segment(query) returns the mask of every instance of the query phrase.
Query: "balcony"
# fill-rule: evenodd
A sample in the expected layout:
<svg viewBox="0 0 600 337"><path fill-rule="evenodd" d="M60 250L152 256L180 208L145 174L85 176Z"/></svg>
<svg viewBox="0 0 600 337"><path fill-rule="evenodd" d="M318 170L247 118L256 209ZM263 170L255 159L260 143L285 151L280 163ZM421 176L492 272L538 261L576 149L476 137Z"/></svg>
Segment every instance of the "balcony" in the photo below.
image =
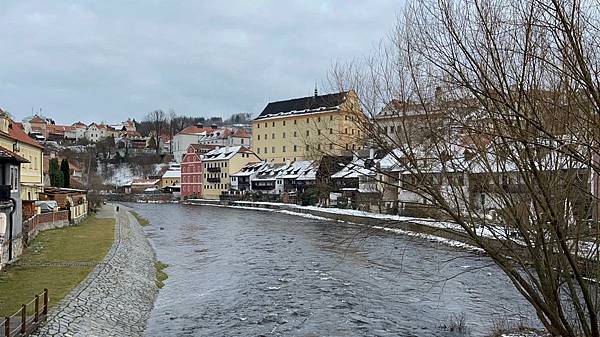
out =
<svg viewBox="0 0 600 337"><path fill-rule="evenodd" d="M205 180L209 183L219 183L221 182L221 178L216 177L216 178L214 177L210 177L212 178L208 178Z"/></svg>
<svg viewBox="0 0 600 337"><path fill-rule="evenodd" d="M217 173L221 172L221 168L219 167L210 167L206 169L207 171L208 172L213 173Z"/></svg>

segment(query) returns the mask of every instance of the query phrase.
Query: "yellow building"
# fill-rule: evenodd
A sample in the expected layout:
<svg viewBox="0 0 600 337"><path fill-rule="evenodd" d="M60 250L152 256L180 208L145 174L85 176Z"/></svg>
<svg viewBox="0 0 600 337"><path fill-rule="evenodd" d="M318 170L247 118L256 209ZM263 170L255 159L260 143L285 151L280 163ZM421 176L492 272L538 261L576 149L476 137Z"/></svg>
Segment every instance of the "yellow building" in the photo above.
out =
<svg viewBox="0 0 600 337"><path fill-rule="evenodd" d="M301 160L319 159L323 155L336 155L347 154L362 148L364 144L362 137L361 124L365 117L361 110L357 95L354 91L330 94L313 96L269 103L257 118L252 122L253 138L253 149L256 154L267 161L281 162Z"/></svg>
<svg viewBox="0 0 600 337"><path fill-rule="evenodd" d="M251 162L257 162L261 159L247 148L242 146L232 146L234 147L225 146L211 151L203 155L202 159L204 172L203 177L204 182L203 191L203 198L210 199L219 199L221 192L229 190L230 186L230 175L239 171L247 164Z"/></svg>
<svg viewBox="0 0 600 337"><path fill-rule="evenodd" d="M21 168L20 180L21 188L21 199L24 201L30 201L39 200L39 193L43 191L43 147L25 133L22 124L13 122L5 111L0 110L0 146L12 151L28 160L30 163L22 163Z"/></svg>

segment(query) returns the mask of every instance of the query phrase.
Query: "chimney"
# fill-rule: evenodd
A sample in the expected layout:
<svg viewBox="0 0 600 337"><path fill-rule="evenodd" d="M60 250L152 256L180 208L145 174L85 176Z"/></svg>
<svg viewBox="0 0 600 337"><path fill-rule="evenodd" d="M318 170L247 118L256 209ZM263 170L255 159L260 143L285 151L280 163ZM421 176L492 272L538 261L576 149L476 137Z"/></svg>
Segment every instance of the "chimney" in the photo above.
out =
<svg viewBox="0 0 600 337"><path fill-rule="evenodd" d="M374 148L370 148L369 151L369 159L374 159L375 157L375 150Z"/></svg>
<svg viewBox="0 0 600 337"><path fill-rule="evenodd" d="M197 123L196 125L198 128L202 128L205 126L201 123Z"/></svg>
<svg viewBox="0 0 600 337"><path fill-rule="evenodd" d="M212 124L211 127L213 129L217 129L217 124Z"/></svg>

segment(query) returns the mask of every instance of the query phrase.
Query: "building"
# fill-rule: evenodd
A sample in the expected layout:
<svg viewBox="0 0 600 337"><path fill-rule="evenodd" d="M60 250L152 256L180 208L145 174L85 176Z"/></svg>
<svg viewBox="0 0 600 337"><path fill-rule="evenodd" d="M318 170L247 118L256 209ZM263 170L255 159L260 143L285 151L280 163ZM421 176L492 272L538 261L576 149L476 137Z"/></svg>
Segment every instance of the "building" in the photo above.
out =
<svg viewBox="0 0 600 337"><path fill-rule="evenodd" d="M202 158L204 175L204 183L203 190L204 198L211 199L219 199L221 192L229 190L230 186L230 175L239 171L246 165L251 162L256 162L261 161L259 157L246 147L240 146L231 147L227 146L216 149L205 154Z"/></svg>
<svg viewBox="0 0 600 337"><path fill-rule="evenodd" d="M25 158L27 162L23 163L20 170L21 198L24 202L39 200L39 194L43 189L43 148L41 145L26 134L21 124L12 121L7 114L0 112L0 147L10 150L21 157Z"/></svg>
<svg viewBox="0 0 600 337"><path fill-rule="evenodd" d="M231 180L231 190L236 191L243 192L247 192L252 190L252 186L251 182L261 171L269 168L269 163L265 161L259 162L251 162L247 164L239 171L235 173L230 176Z"/></svg>
<svg viewBox="0 0 600 337"><path fill-rule="evenodd" d="M27 159L7 149L0 147L0 185L9 185L9 195L16 203L14 206L10 200L0 200L0 269L8 262L21 254L23 248L22 231L23 233L22 222L22 214L20 174L20 166L28 162ZM12 220L10 219L13 206L15 207L15 211L12 215Z"/></svg>
<svg viewBox="0 0 600 337"><path fill-rule="evenodd" d="M167 171L163 173L160 179L159 187L165 191L174 192L180 192L181 185L181 168L179 164L175 163L171 163Z"/></svg>
<svg viewBox="0 0 600 337"><path fill-rule="evenodd" d="M211 128L205 128L204 125L199 123L193 126L186 127L175 135L171 141L172 151L174 158L179 163L183 158L188 149L191 144L199 144L203 137L215 130Z"/></svg>
<svg viewBox="0 0 600 337"><path fill-rule="evenodd" d="M204 182L203 177L203 173L202 156L216 148L216 146L212 145L191 144L183 158L181 165L181 196L184 198L194 197L195 198L203 198L203 186Z"/></svg>
<svg viewBox="0 0 600 337"><path fill-rule="evenodd" d="M160 179L133 179L131 183L130 189L131 193L140 193L159 190L158 189L160 184Z"/></svg>
<svg viewBox="0 0 600 337"><path fill-rule="evenodd" d="M214 129L201 138L199 141L200 144L209 144L223 146L236 146L240 145L249 147L251 144L251 136L246 130L242 128L237 129L221 128L223 129Z"/></svg>
<svg viewBox="0 0 600 337"><path fill-rule="evenodd" d="M263 159L282 163L290 161L318 159L323 155L340 155L361 149L364 143L362 139L363 134L360 129L359 124L365 117L361 110L357 95L354 91L349 91L324 95L317 95L294 99L269 103L257 118L252 122L253 150Z"/></svg>
<svg viewBox="0 0 600 337"><path fill-rule="evenodd" d="M87 216L88 212L87 191L78 189L51 187L47 187L41 195L41 199L48 202L49 200L56 201L60 209L64 209L69 211L69 221L72 223L79 223Z"/></svg>

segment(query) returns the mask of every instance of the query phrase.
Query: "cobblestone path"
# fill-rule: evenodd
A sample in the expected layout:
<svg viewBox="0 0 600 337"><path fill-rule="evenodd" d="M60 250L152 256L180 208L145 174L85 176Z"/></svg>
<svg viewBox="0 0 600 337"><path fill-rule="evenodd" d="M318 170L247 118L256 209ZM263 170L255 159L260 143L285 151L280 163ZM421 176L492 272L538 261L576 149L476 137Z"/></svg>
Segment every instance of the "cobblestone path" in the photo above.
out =
<svg viewBox="0 0 600 337"><path fill-rule="evenodd" d="M153 305L157 289L155 282L154 253L144 234L142 228L131 214L120 205L120 212L115 212L115 208L111 204L98 213L99 217L116 217L115 240L105 259L68 295L51 311L47 323L33 336L142 336L146 326L146 322Z"/></svg>

